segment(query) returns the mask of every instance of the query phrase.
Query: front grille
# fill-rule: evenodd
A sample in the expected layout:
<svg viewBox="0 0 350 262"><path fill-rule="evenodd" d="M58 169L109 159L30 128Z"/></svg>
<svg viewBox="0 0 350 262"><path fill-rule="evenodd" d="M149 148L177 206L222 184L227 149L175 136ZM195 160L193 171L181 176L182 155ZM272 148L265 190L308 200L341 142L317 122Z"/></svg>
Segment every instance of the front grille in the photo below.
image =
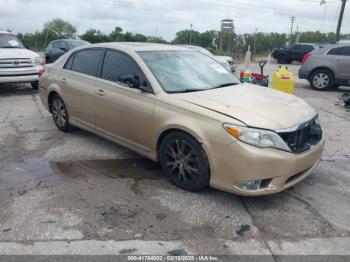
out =
<svg viewBox="0 0 350 262"><path fill-rule="evenodd" d="M32 61L31 59L27 58L12 58L10 59L0 59L0 68L22 68L31 67L33 66Z"/></svg>
<svg viewBox="0 0 350 262"><path fill-rule="evenodd" d="M314 119L303 124L299 126L296 130L289 132L278 132L281 137L287 144L290 148L292 152L296 153L300 153L304 152L308 150L313 146L319 143L322 138L322 131L316 117Z"/></svg>

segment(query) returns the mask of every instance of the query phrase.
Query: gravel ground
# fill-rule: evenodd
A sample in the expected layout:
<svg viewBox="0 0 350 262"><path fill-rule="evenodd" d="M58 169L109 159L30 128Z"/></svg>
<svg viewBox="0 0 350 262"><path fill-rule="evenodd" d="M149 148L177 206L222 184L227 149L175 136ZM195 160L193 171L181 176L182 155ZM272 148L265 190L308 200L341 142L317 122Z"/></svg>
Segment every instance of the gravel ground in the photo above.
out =
<svg viewBox="0 0 350 262"><path fill-rule="evenodd" d="M84 131L78 130L67 134L57 131L50 117L41 104L38 93L23 85L0 85L0 255L51 255L60 254L77 255L144 254L168 254L172 251L185 254L246 255L266 255L267 261L273 261L280 255L350 255L350 137L350 112L340 104L337 97L342 91L318 92L310 90L307 82L296 79L296 95L302 97L318 110L326 138L326 148L320 164L309 178L291 189L273 196L250 198L240 197L212 189L197 193L186 192L174 187L163 178L157 165L115 144ZM270 73L278 67L274 63L265 71ZM299 65L290 65L290 70L295 73Z"/></svg>

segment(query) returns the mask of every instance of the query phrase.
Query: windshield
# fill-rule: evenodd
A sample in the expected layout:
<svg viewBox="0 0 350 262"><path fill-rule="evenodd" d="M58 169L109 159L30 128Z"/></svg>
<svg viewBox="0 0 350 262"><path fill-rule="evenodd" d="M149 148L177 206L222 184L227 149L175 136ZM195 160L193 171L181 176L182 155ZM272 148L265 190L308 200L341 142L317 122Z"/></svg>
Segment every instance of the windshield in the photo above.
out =
<svg viewBox="0 0 350 262"><path fill-rule="evenodd" d="M143 51L138 53L148 66L157 79L163 90L169 93L178 93L195 91L199 91L222 87L240 83L238 79L227 69L213 59L199 52L191 51Z"/></svg>
<svg viewBox="0 0 350 262"><path fill-rule="evenodd" d="M73 48L81 46L86 45L89 43L85 41L81 41L77 40L78 41L68 41L67 43L70 48L70 49L74 49Z"/></svg>
<svg viewBox="0 0 350 262"><path fill-rule="evenodd" d="M0 34L0 48L24 48L24 47L20 40L15 36L11 34Z"/></svg>

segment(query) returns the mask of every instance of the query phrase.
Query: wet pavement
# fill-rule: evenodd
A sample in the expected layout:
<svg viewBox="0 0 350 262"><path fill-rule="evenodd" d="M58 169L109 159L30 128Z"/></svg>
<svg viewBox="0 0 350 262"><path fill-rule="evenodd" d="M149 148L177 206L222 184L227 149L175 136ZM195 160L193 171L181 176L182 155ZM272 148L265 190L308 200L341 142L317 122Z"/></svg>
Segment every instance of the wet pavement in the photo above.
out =
<svg viewBox="0 0 350 262"><path fill-rule="evenodd" d="M106 140L81 130L66 133L58 132L49 115L41 105L38 94L25 85L0 86L0 254L52 254L56 252L83 254L116 254L151 254L184 251L189 254L263 254L268 255L290 253L299 254L324 252L349 255L350 245L350 112L339 103L337 97L341 92L316 92L309 89L306 82L298 80L296 94L304 98L318 110L326 139L326 148L321 162L310 177L293 188L273 196L245 198L218 191L210 188L198 193L186 192L171 185L162 175L158 165Z"/></svg>

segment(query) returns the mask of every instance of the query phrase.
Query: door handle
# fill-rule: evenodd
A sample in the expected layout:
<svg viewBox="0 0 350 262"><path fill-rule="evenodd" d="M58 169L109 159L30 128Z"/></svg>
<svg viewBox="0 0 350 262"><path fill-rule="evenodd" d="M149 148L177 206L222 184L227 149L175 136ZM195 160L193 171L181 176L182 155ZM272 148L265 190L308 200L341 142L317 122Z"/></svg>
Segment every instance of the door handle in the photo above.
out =
<svg viewBox="0 0 350 262"><path fill-rule="evenodd" d="M105 94L104 90L102 89L98 89L96 92L96 94L100 96L104 96Z"/></svg>

